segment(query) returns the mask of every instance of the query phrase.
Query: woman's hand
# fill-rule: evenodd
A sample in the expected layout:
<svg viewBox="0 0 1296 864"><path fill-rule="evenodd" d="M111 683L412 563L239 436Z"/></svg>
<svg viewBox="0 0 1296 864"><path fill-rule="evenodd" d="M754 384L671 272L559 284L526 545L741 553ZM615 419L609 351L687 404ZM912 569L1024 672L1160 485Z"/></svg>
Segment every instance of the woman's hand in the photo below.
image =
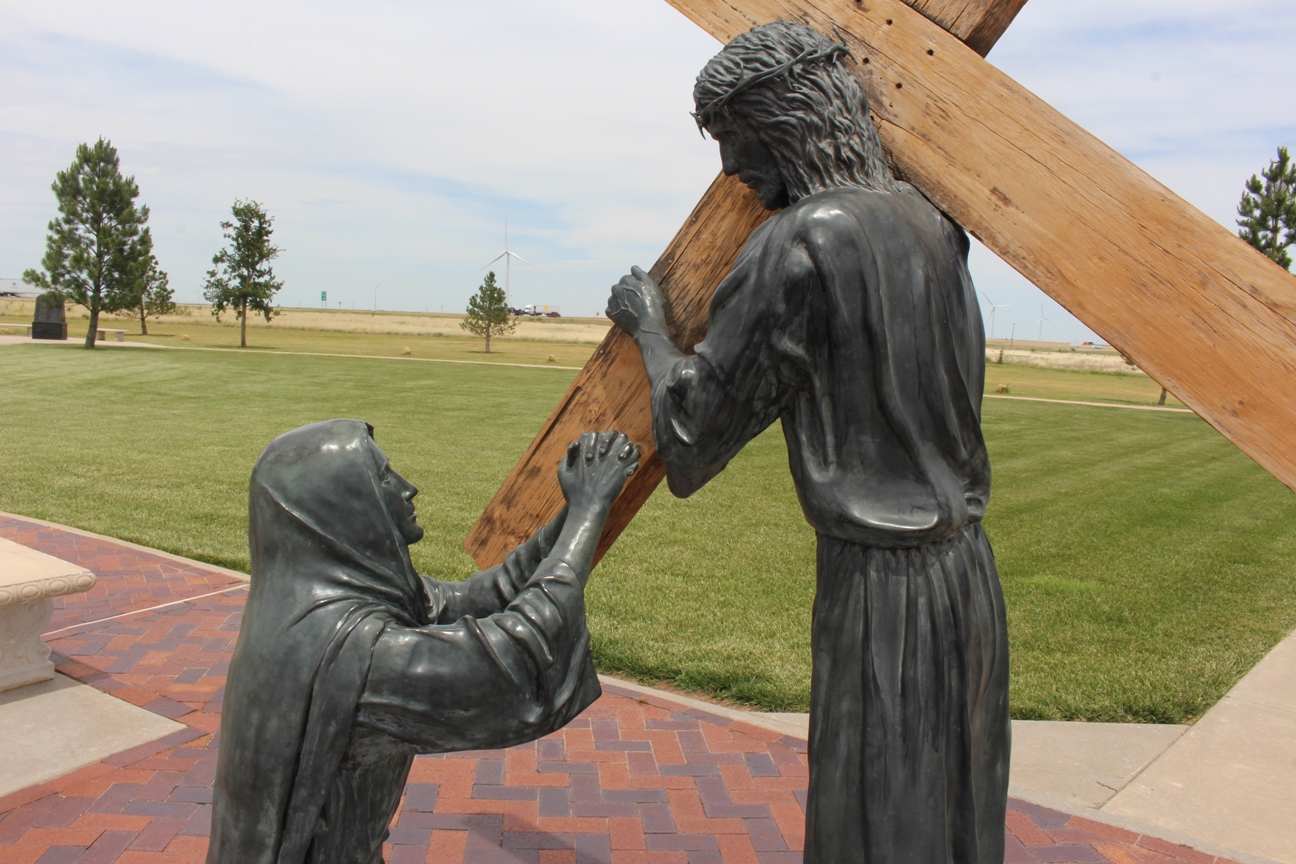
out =
<svg viewBox="0 0 1296 864"><path fill-rule="evenodd" d="M587 432L569 446L566 458L559 465L558 474L561 487L572 513L594 511L606 513L628 479L637 469L641 450L624 435L614 431L598 433Z"/></svg>

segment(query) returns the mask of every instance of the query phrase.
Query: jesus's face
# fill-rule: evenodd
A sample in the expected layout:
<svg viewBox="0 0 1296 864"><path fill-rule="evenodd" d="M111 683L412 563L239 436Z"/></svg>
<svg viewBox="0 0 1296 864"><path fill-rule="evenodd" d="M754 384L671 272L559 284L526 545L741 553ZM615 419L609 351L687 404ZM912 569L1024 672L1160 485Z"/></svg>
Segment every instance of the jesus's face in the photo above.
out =
<svg viewBox="0 0 1296 864"><path fill-rule="evenodd" d="M706 129L719 144L723 171L726 176L737 175L742 182L754 191L764 208L775 210L788 205L788 191L781 172L773 154L760 138L744 124L722 114L711 122Z"/></svg>

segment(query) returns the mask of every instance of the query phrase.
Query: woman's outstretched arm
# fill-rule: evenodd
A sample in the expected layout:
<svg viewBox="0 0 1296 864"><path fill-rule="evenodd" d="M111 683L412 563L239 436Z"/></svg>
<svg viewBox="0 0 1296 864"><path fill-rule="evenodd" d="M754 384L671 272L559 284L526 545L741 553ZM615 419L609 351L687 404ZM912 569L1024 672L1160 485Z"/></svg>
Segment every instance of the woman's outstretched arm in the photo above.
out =
<svg viewBox="0 0 1296 864"><path fill-rule="evenodd" d="M483 617L503 610L532 577L538 565L549 553L564 526L569 508L565 505L555 517L507 555L502 562L459 582L442 582L425 576L421 577L430 599L430 617L433 623L442 624L452 623L466 616Z"/></svg>
<svg viewBox="0 0 1296 864"><path fill-rule="evenodd" d="M583 591L607 514L628 477L636 469L639 449L617 433L586 434L571 448L558 471L568 503L568 513L546 557L536 567L530 580L504 610L479 619L469 615L454 623L415 628L390 625L377 643L356 722L394 736L425 752L508 746L539 737L565 724L600 693L588 647L589 637L585 622Z"/></svg>
<svg viewBox="0 0 1296 864"><path fill-rule="evenodd" d="M637 464L639 449L623 435L614 432L587 433L569 447L568 454L559 468L560 481L568 500L557 516L509 554L504 561L459 583L442 582L423 577L430 599L431 618L437 624L449 624L466 616L483 617L503 610L534 575L539 564L547 557L555 557L568 563L583 581L588 577L597 544L615 496L606 502L596 493L584 491L576 476L580 472L590 473L589 482L597 482L591 473L597 470L613 474L620 472L623 485L625 471ZM588 462L584 452L600 458Z"/></svg>

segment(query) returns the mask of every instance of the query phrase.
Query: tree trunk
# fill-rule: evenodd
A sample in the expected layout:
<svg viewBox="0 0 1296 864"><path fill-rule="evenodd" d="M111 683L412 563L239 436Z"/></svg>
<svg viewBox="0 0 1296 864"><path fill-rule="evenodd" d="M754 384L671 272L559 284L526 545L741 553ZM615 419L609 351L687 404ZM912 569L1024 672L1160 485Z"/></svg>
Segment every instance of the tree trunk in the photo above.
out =
<svg viewBox="0 0 1296 864"><path fill-rule="evenodd" d="M97 295L92 295L91 298L89 325L84 345L85 349L93 349L95 346L100 309Z"/></svg>
<svg viewBox="0 0 1296 864"><path fill-rule="evenodd" d="M147 327L146 323L147 315L143 302L141 302L140 312L141 328L141 335L147 336Z"/></svg>
<svg viewBox="0 0 1296 864"><path fill-rule="evenodd" d="M1167 399L1168 391L1162 387L1159 399L1157 405L1165 405L1166 399Z"/></svg>
<svg viewBox="0 0 1296 864"><path fill-rule="evenodd" d="M247 310L247 300L243 299L241 306L241 329L240 348L246 348L246 332Z"/></svg>
<svg viewBox="0 0 1296 864"><path fill-rule="evenodd" d="M488 328L485 334L485 353L490 353L490 346L491 334Z"/></svg>

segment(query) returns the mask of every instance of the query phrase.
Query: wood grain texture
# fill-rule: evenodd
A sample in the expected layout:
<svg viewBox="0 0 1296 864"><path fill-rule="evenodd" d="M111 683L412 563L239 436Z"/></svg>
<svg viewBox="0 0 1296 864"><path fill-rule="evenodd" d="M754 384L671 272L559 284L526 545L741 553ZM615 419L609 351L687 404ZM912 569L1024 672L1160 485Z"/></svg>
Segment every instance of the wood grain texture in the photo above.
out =
<svg viewBox="0 0 1296 864"><path fill-rule="evenodd" d="M892 165L942 210L1116 347L1285 484L1296 486L1296 279L993 67L948 32L901 0L802 0L668 0L722 42L758 24L782 18L802 20L847 42L857 60L851 65L867 90ZM553 469L562 448L537 449L546 436L561 430L562 446L583 429L630 426L589 399L568 395L464 543L479 564L495 563L509 544L525 536L558 508ZM672 246L681 255L693 255L695 248L682 241L701 211L713 213L726 224L705 225L707 242L733 246L706 250L707 261L732 260L757 221L702 202ZM647 386L634 344L615 332L600 351L632 353L614 369L591 362L572 389L593 388L596 376L615 375L600 386L646 394ZM615 537L647 493L628 489L604 543ZM702 311L728 264L690 301ZM553 506L542 518L531 518L530 495ZM662 471L649 458L644 482L656 486ZM647 418L647 400L638 394L637 407L623 416ZM527 466L543 451L543 471ZM939 15L934 0L925 4L928 14ZM990 14L1007 8L984 4Z"/></svg>
<svg viewBox="0 0 1296 864"><path fill-rule="evenodd" d="M648 382L636 344L620 330L614 328L566 393L465 539L464 546L480 567L490 567L559 511L563 500L555 469L567 446L583 432L614 428L636 440L645 449L640 469L617 500L596 553L600 559L664 477L664 469L653 447ZM677 344L687 349L703 339L711 296L752 231L769 215L738 180L721 176L715 181L651 271L667 297L669 321ZM1026 0L910 0L935 22L978 37L986 53ZM742 32L754 23L738 18Z"/></svg>
<svg viewBox="0 0 1296 864"><path fill-rule="evenodd" d="M857 61L852 66L866 86L884 143L896 169L955 220L1137 364L1289 487L1296 483L1296 279L1002 73L901 0L814 0L730 0L722 6L699 0L669 1L718 39L727 40L756 24L783 18L802 20L846 40Z"/></svg>
<svg viewBox="0 0 1296 864"><path fill-rule="evenodd" d="M963 42L984 58L1007 29L1028 0L903 0L910 6Z"/></svg>
<svg viewBox="0 0 1296 864"><path fill-rule="evenodd" d="M600 559L666 475L652 443L650 389L638 348L631 337L614 327L573 383L465 540L464 546L482 568L493 565L558 512L564 500L555 473L569 443L586 431L615 429L626 434L645 450L639 471L630 479L614 506L596 553ZM705 336L710 298L717 284L730 271L747 236L770 215L738 179L719 176L650 271L662 289L666 302L668 322L678 345L693 346Z"/></svg>

